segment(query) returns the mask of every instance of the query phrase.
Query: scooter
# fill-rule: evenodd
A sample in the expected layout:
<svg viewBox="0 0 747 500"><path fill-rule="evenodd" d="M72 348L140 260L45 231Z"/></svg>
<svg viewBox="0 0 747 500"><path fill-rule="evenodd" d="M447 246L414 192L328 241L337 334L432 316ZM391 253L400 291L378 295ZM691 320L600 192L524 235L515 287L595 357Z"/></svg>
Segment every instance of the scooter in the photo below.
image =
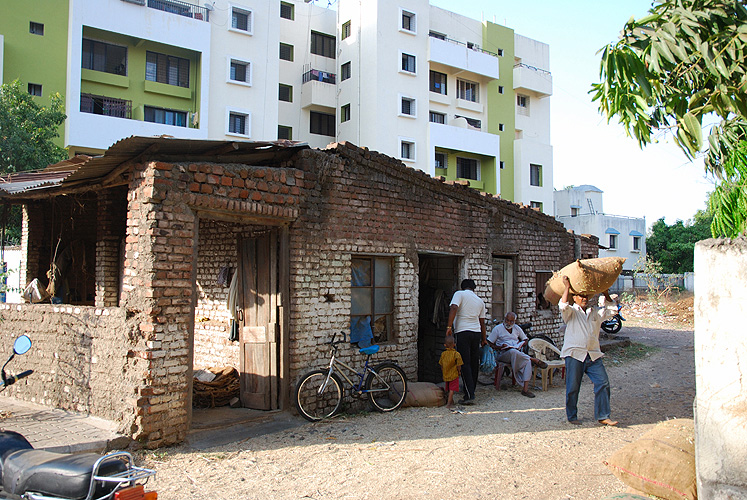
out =
<svg viewBox="0 0 747 500"><path fill-rule="evenodd" d="M626 320L620 313L623 306L620 304L618 304L617 309L617 313L610 319L602 322L601 327L604 332L612 334L618 333L622 327L622 322Z"/></svg>
<svg viewBox="0 0 747 500"><path fill-rule="evenodd" d="M14 431L0 430L0 498L22 500L70 500L74 499L97 500L157 500L156 491L145 491L144 486L148 479L156 474L154 470L135 466L132 455L123 451L112 452L102 456L96 453L74 454L57 453L34 449L24 436ZM4 369L14 357L26 353L31 347L31 339L23 334L14 341L14 351L0 370L0 391L33 373L33 370L27 370L15 375L7 376Z"/></svg>

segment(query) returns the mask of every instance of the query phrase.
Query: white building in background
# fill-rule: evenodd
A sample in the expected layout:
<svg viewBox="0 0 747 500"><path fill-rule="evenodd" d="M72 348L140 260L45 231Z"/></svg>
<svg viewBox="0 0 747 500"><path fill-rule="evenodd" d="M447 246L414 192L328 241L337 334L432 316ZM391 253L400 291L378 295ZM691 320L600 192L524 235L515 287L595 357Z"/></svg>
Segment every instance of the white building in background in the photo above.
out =
<svg viewBox="0 0 747 500"><path fill-rule="evenodd" d="M564 224L567 229L579 234L589 234L598 236L600 247L599 257L623 257L627 259L623 266L623 270L632 271L639 259L644 259L646 254L646 225L645 218L636 218L624 216L605 214L603 210L602 199L603 190L591 185L582 185L554 191L554 202L555 218Z"/></svg>

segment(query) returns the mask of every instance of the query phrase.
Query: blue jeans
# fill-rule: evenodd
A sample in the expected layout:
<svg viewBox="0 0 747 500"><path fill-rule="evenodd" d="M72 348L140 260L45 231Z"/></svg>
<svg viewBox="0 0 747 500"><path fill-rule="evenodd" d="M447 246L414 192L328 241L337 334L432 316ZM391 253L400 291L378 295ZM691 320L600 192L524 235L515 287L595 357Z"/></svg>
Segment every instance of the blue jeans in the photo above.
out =
<svg viewBox="0 0 747 500"><path fill-rule="evenodd" d="M594 385L594 411L596 420L602 420L610 417L610 386L608 377L601 357L593 362L587 353L585 361L581 362L569 356L565 358L566 374L566 414L569 421L577 420L577 404L579 392L584 373L588 375Z"/></svg>
<svg viewBox="0 0 747 500"><path fill-rule="evenodd" d="M456 348L462 357L463 363L461 370L461 374L464 387L464 399L470 400L475 398L475 392L479 371L480 357L479 353L482 336L482 332L466 331L461 331L456 334Z"/></svg>

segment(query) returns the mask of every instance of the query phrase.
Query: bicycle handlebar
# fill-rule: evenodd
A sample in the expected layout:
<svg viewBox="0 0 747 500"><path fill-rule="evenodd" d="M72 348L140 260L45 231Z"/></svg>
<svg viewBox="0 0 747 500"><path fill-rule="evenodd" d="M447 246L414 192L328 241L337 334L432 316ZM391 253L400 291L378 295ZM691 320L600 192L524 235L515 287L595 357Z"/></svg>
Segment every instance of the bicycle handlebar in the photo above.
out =
<svg viewBox="0 0 747 500"><path fill-rule="evenodd" d="M27 370L21 373L6 378L4 381L0 381L0 386L5 387L12 385L19 380L28 376L32 374L34 370Z"/></svg>
<svg viewBox="0 0 747 500"><path fill-rule="evenodd" d="M331 339L329 343L331 346L335 346L341 343L347 342L346 341L346 335L345 331L341 331L339 332L343 338L340 340L335 341L336 335L337 337L337 332L333 333L332 339Z"/></svg>

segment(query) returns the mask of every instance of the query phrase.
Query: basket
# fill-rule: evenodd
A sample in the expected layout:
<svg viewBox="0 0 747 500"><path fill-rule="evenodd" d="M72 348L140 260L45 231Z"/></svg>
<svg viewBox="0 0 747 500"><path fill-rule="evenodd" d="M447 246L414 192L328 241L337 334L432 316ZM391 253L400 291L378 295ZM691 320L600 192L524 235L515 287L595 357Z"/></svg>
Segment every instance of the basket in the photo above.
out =
<svg viewBox="0 0 747 500"><path fill-rule="evenodd" d="M204 382L197 379L193 379L193 407L200 408L210 408L228 405L233 398L239 397L240 389L238 372L234 367L226 366L227 367L208 368L208 370L216 375L215 379L209 382Z"/></svg>

